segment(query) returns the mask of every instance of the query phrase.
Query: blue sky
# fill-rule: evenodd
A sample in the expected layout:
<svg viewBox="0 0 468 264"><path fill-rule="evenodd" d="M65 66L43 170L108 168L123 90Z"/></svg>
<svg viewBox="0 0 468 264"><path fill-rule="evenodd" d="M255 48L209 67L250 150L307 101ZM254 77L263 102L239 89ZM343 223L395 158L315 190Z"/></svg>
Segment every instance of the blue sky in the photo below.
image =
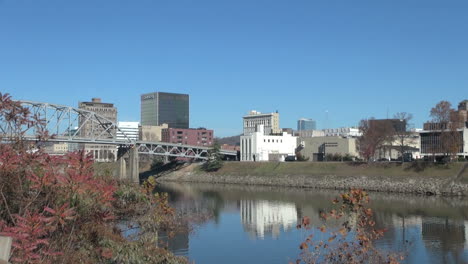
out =
<svg viewBox="0 0 468 264"><path fill-rule="evenodd" d="M360 119L368 117L384 118L402 111L413 113L416 128L429 118L429 109L441 100L448 100L455 106L462 100L468 98L468 1L394 0L329 0L313 1L235 0L230 1L212 0L183 1L175 0L156 1L144 0L0 0L0 92L12 94L15 98L77 106L78 101L88 101L93 97L101 97L103 101L115 103L118 108L120 121L140 121L139 94L156 91L190 93L191 126L213 128L218 136L228 136L242 133L242 115L253 109L264 112L280 111L280 126L296 128L296 119L303 117L316 119L319 128L357 125Z"/></svg>

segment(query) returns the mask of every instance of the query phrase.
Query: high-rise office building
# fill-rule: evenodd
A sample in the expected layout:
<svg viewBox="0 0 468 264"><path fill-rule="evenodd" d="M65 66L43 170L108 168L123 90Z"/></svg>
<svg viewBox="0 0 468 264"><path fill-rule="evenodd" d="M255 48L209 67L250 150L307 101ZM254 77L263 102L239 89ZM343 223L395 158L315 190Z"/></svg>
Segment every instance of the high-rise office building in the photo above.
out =
<svg viewBox="0 0 468 264"><path fill-rule="evenodd" d="M279 126L279 113L263 113L253 110L248 113L250 114L243 117L243 135L245 136L250 135L256 132L258 125L264 125L264 135L277 134L281 134L282 132Z"/></svg>
<svg viewBox="0 0 468 264"><path fill-rule="evenodd" d="M302 118L297 121L297 129L298 131L307 130L315 130L316 128L316 121L312 119L304 118Z"/></svg>
<svg viewBox="0 0 468 264"><path fill-rule="evenodd" d="M79 102L78 108L94 112L95 113L106 118L115 123L117 123L117 108L111 103L103 103L100 98L92 98L92 102ZM84 137L95 136L99 135L103 136L105 135L101 135L105 128L101 127L96 127L90 122L86 122L85 123L86 119L79 118L79 124L81 128L80 135ZM110 133L108 136L111 137Z"/></svg>
<svg viewBox="0 0 468 264"><path fill-rule="evenodd" d="M159 92L150 93L141 95L141 126L159 126L165 123L171 128L189 128L189 94L182 94Z"/></svg>
<svg viewBox="0 0 468 264"><path fill-rule="evenodd" d="M115 123L117 123L117 108L111 103L103 103L100 98L92 98L92 102L79 102L79 108L94 112L95 113L106 118ZM91 152L93 156L96 161L105 162L115 161L117 154L117 150L116 146L112 145L98 144L84 144L84 150L87 152ZM97 136L101 135L100 138L107 137L112 138L112 134L104 133L104 128L95 126L89 122L84 123L86 120L80 118L79 123L81 128L80 134L82 137ZM111 132L114 133L115 129Z"/></svg>

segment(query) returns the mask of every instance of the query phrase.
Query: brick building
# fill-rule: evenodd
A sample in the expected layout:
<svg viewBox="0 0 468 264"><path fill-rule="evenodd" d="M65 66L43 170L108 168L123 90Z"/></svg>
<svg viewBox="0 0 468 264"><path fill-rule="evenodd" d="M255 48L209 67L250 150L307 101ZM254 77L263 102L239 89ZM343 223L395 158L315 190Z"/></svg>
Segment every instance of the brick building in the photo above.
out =
<svg viewBox="0 0 468 264"><path fill-rule="evenodd" d="M204 128L192 129L168 128L164 128L166 129L162 129L162 140L163 142L183 144L183 145L204 146L210 146L213 144L214 134L213 130L208 130Z"/></svg>

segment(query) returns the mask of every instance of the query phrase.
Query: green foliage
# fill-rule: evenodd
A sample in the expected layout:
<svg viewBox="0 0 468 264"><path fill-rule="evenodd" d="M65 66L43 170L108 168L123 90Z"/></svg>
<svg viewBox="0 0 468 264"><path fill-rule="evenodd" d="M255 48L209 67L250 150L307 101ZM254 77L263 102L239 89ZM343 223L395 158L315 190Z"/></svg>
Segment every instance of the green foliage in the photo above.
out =
<svg viewBox="0 0 468 264"><path fill-rule="evenodd" d="M343 156L342 160L345 161L353 161L354 159L355 158L348 153L347 153Z"/></svg>
<svg viewBox="0 0 468 264"><path fill-rule="evenodd" d="M219 170L223 165L222 155L220 153L220 146L216 141L214 145L213 144L213 149L210 151L208 159L201 167L202 170L208 172L213 172Z"/></svg>
<svg viewBox="0 0 468 264"><path fill-rule="evenodd" d="M296 154L296 160L299 161L307 161L311 158L310 157L306 157L299 151L297 151Z"/></svg>
<svg viewBox="0 0 468 264"><path fill-rule="evenodd" d="M159 157L154 157L152 161L150 169L152 170L156 170L157 169L164 165L164 159L165 158L157 156Z"/></svg>

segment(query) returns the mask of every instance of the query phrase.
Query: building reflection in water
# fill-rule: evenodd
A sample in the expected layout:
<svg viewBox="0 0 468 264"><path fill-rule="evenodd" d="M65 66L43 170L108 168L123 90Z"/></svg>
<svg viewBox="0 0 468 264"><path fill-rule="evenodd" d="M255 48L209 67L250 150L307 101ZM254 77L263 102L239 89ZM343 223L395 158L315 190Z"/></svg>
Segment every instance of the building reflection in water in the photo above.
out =
<svg viewBox="0 0 468 264"><path fill-rule="evenodd" d="M465 249L468 249L468 221L464 221L465 233Z"/></svg>
<svg viewBox="0 0 468 264"><path fill-rule="evenodd" d="M438 251L440 251L432 257L434 258L438 258L437 263L464 263L464 250L466 247L466 221L462 221L446 218L424 217L422 224L422 237L427 249L432 254Z"/></svg>
<svg viewBox="0 0 468 264"><path fill-rule="evenodd" d="M279 238L281 226L284 231L290 230L292 228L297 224L298 218L297 210L294 203L288 203L263 200L240 200L240 209L241 221L245 231L249 233L252 236L263 239L265 236L270 235L274 238Z"/></svg>

